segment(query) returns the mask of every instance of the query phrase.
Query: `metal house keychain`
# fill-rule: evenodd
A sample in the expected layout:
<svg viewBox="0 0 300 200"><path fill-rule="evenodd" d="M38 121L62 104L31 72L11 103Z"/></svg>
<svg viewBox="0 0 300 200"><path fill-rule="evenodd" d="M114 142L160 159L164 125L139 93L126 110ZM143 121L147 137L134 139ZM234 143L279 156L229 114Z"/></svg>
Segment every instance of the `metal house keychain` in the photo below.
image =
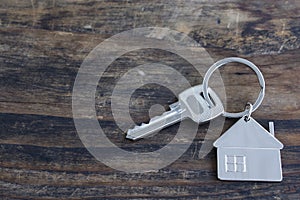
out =
<svg viewBox="0 0 300 200"><path fill-rule="evenodd" d="M232 57L221 60L210 67L205 76L202 85L191 87L179 94L177 102L170 105L170 111L166 111L160 116L153 117L150 121L127 131L126 139L136 140L147 137L160 130L188 118L199 124L206 122L221 115L232 118L241 118L214 143L214 146L217 147L218 167L218 177L222 180L264 181L282 181L282 175L280 151L283 147L282 143L275 138L274 133L274 126L272 121L270 124L270 133L266 130L251 117L251 113L257 109L263 100L265 91L265 84L263 76L259 69L252 63L246 59ZM231 62L237 62L245 64L253 70L257 74L261 89L259 96L253 106L249 103L247 108L244 112L236 113L231 113L225 112L221 100L215 92L210 88L208 88L208 81L213 72L220 67Z"/></svg>
<svg viewBox="0 0 300 200"><path fill-rule="evenodd" d="M245 111L238 113L230 113L224 112L222 116L233 118L237 118L241 117L237 122L218 139L214 143L214 145L217 149L217 162L218 178L222 180L259 181L282 181L282 175L280 151L283 147L283 144L274 137L274 126L273 122L269 122L270 133L251 117L251 113L256 110L261 103L263 99L265 91L265 84L263 76L259 69L254 64L247 60L239 58L226 58L216 63L209 69L204 78L203 83L203 92L206 100L211 106L213 104L208 94L208 81L213 72L220 67L230 62L237 62L242 63L250 67L257 74L261 89L259 96L254 105L248 103Z"/></svg>

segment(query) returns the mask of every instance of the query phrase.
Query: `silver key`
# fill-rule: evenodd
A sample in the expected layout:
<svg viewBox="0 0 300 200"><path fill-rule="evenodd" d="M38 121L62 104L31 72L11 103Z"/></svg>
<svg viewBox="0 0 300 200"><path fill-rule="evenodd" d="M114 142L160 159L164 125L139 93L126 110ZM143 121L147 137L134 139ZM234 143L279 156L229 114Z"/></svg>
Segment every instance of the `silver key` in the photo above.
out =
<svg viewBox="0 0 300 200"><path fill-rule="evenodd" d="M170 105L170 111L164 112L161 116L157 116L153 118L146 124L144 123L140 126L136 126L132 129L128 129L126 138L128 139L135 140L147 137L161 130L162 129L172 125L181 121L187 118L191 119L195 122L199 124L200 123L206 122L221 115L224 111L223 105L221 101L215 92L210 88L208 90L210 97L214 104L211 107L201 94L203 92L202 85L197 85L186 90L179 94L179 101Z"/></svg>

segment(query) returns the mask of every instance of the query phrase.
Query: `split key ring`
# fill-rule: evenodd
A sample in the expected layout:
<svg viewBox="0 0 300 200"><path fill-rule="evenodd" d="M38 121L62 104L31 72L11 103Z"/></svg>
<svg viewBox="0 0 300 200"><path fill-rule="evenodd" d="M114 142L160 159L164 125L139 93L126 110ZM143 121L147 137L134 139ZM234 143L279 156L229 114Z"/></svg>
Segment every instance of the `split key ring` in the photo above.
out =
<svg viewBox="0 0 300 200"><path fill-rule="evenodd" d="M203 80L203 92L205 100L207 101L210 106L213 106L213 103L209 96L208 91L208 83L209 79L215 70L226 64L230 63L231 62L235 62L244 64L249 67L256 73L261 89L259 95L257 99L253 105L253 111L255 111L261 104L263 100L265 93L265 83L264 78L261 72L257 66L251 62L245 59L236 57L230 57L221 60L212 65L208 70ZM232 113L224 111L223 116L231 118L237 118L242 117L247 114L247 111L237 112L239 113Z"/></svg>

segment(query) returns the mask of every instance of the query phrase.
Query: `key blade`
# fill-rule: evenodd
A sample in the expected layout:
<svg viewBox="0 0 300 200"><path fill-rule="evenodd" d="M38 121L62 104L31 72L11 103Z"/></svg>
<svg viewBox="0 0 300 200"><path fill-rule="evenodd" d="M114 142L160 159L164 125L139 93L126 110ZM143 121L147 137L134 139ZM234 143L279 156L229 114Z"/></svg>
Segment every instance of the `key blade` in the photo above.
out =
<svg viewBox="0 0 300 200"><path fill-rule="evenodd" d="M171 110L163 113L161 116L157 116L153 118L146 124L142 123L142 125L140 126L136 126L132 129L128 129L126 137L128 139L135 140L139 139L144 138L158 132L162 129L178 122L181 121L181 114L182 112L178 103L177 103L170 105Z"/></svg>

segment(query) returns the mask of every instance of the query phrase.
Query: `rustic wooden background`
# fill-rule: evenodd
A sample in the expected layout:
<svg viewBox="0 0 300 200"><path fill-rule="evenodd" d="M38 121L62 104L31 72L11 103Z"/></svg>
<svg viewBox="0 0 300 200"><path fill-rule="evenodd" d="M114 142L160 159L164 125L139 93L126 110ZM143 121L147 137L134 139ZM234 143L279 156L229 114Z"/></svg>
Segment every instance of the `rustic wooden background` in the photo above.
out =
<svg viewBox="0 0 300 200"><path fill-rule="evenodd" d="M231 0L177 0L171 1L121 0L0 0L0 128L0 199L243 199L299 199L300 193L300 94L300 56L300 2L296 0L276 0L272 1L250 0L243 1ZM167 27L187 34L200 43L210 54L215 61L228 56L240 56L255 62L261 69L265 77L267 87L265 100L253 116L265 127L269 120L275 120L276 135L286 147L282 150L283 178L282 183L250 182L224 182L216 179L216 152L212 151L202 160L198 155L208 125L199 126L199 133L186 153L174 163L158 171L141 174L129 174L111 169L98 161L85 149L76 132L72 118L71 101L73 84L78 70L83 60L92 49L103 40L117 33L134 28L150 26ZM111 114L109 97L116 81L128 67L159 59L164 63L185 70L189 81L194 85L203 81L187 63L166 52L141 50L137 52L128 53L118 60L105 75L99 89L101 93L96 105L101 125L105 127L105 132L110 139L123 148L133 151L154 150L164 146L175 134L177 125L162 131L159 138L152 138L134 143L125 141L114 122ZM247 100L255 100L258 91L255 75L250 71L235 64L221 70L226 88L229 111L241 110ZM138 123L149 119L147 111L152 104L159 103L165 105L177 99L165 88L154 85L148 85L139 89L133 96L134 102L131 109L132 118ZM234 123L234 119L226 119L224 130Z"/></svg>

